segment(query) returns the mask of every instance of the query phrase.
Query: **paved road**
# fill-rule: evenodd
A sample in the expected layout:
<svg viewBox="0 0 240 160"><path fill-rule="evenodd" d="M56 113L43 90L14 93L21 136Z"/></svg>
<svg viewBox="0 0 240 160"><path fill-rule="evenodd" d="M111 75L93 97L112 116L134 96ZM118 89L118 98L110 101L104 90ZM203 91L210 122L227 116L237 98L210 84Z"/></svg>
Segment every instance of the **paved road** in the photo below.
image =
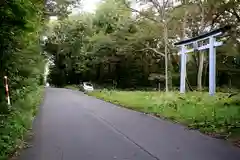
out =
<svg viewBox="0 0 240 160"><path fill-rule="evenodd" d="M79 92L65 89L59 89L47 88L44 102L34 123L34 129L35 135L32 143L32 147L26 150L21 153L20 160L240 160L240 149L234 147L226 142L208 137L196 131L190 131L180 125L171 123L163 120L157 119L147 115L119 107L85 95Z"/></svg>

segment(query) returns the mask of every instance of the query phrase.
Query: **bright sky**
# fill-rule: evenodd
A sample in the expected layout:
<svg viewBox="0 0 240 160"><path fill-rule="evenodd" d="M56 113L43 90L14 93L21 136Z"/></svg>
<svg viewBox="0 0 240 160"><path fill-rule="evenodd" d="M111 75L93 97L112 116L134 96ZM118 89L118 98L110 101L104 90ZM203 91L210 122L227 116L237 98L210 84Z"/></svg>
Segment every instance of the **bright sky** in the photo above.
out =
<svg viewBox="0 0 240 160"><path fill-rule="evenodd" d="M102 0L82 0L82 6L78 8L74 8L72 11L72 15L77 14L82 11L87 12L94 12L96 10L97 4ZM50 16L50 21L54 21L58 19L57 18L56 16L52 16L51 18Z"/></svg>
<svg viewBox="0 0 240 160"><path fill-rule="evenodd" d="M91 12L95 10L97 5L101 0L83 0L83 10L86 11Z"/></svg>
<svg viewBox="0 0 240 160"><path fill-rule="evenodd" d="M82 0L82 7L81 8L77 8L73 10L73 14L79 13L80 11L89 12L94 12L96 9L97 4L102 0Z"/></svg>
<svg viewBox="0 0 240 160"><path fill-rule="evenodd" d="M77 8L74 8L72 11L72 15L80 13L82 11L87 12L91 12L91 13L95 11L97 6L102 0L82 0L81 5L82 3L81 7ZM57 20L57 17L53 16L49 18L51 19L49 20L53 21ZM135 4L136 5L133 5L134 8L138 8L139 6Z"/></svg>

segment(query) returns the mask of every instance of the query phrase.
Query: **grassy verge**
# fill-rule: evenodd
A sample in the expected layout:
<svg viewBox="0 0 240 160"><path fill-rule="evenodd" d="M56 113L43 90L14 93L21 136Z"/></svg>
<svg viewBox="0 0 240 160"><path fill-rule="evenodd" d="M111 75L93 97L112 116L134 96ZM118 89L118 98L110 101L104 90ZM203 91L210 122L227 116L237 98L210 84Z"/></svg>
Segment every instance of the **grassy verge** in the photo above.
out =
<svg viewBox="0 0 240 160"><path fill-rule="evenodd" d="M75 85L68 85L63 88L74 90L80 90L79 86Z"/></svg>
<svg viewBox="0 0 240 160"><path fill-rule="evenodd" d="M43 97L43 93L44 89L43 87L40 87L36 90L32 91L25 96L25 98L17 101L13 104L11 108L13 109L11 113L5 118L1 119L0 126L1 124L0 135L0 158L1 160L8 159L9 155L13 154L16 150L22 143L26 134L29 130L31 127L33 119L37 112L37 109Z"/></svg>
<svg viewBox="0 0 240 160"><path fill-rule="evenodd" d="M232 138L240 136L240 96L234 96L229 98L229 94L219 93L213 97L209 96L208 93L194 92L189 93L182 95L176 92L165 93L159 92L146 92L136 91L132 92L124 91L115 91L104 90L100 91L96 91L89 94L98 98L135 110L151 114L185 124L191 128L198 129L203 132L226 138Z"/></svg>

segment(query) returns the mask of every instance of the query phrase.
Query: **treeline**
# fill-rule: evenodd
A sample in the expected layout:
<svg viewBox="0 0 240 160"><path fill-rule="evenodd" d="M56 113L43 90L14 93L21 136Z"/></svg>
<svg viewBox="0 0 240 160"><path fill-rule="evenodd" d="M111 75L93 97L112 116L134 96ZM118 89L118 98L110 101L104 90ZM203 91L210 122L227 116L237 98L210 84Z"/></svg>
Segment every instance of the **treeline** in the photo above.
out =
<svg viewBox="0 0 240 160"><path fill-rule="evenodd" d="M239 9L240 3L232 0L225 2L224 0L184 1L179 5L175 6L170 3L163 4L158 1L154 3L151 1L143 1L140 5L143 9L134 8L131 1L106 0L99 4L95 13L81 13L77 15L70 16L49 24L48 41L45 46L45 51L49 53L51 61L54 65L51 65L49 79L50 83L57 86L63 86L69 84L78 84L82 81L91 81L101 85L111 85L115 87L122 88L157 87L160 82L160 87L165 89L167 85L169 89L179 86L179 69L180 62L177 54L179 50L172 44L178 40L200 35L201 34L228 24L234 27L222 39L225 45L217 49L217 85L220 87L226 86L231 88L235 87L239 88L240 84L237 77L240 77L239 38ZM188 63L187 80L189 89L193 89L197 88L201 90L208 86L208 55L206 51L189 54Z"/></svg>

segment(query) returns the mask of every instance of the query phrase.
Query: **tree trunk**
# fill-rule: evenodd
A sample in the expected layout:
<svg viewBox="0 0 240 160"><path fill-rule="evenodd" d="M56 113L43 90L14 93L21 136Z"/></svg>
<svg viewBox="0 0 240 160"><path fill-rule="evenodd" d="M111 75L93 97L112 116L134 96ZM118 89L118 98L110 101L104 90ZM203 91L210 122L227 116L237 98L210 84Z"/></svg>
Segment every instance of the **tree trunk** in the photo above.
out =
<svg viewBox="0 0 240 160"><path fill-rule="evenodd" d="M204 64L204 52L200 52L199 55L200 53L199 58L198 72L197 81L197 86L198 90L200 90L201 92L202 88L202 79Z"/></svg>
<svg viewBox="0 0 240 160"><path fill-rule="evenodd" d="M167 55L169 55L168 58L168 87L170 91L171 91L173 87L172 78L172 74L173 68L172 59L170 54Z"/></svg>
<svg viewBox="0 0 240 160"><path fill-rule="evenodd" d="M169 75L168 62L168 35L167 31L168 32L166 24L164 24L164 36L165 50L165 84L166 92L169 92L169 85L168 87L169 83L169 81L168 77L169 79L168 73Z"/></svg>
<svg viewBox="0 0 240 160"><path fill-rule="evenodd" d="M198 90L202 91L202 79L204 64L204 52L201 52L200 50L199 55L200 53L199 58L198 72L197 81L197 86ZM200 2L201 16L200 32L200 33L197 34L201 34L203 31L204 30L205 12L203 3Z"/></svg>
<svg viewBox="0 0 240 160"><path fill-rule="evenodd" d="M228 88L230 88L231 90L232 86L232 76L230 74L228 77Z"/></svg>
<svg viewBox="0 0 240 160"><path fill-rule="evenodd" d="M171 59L171 55L169 55L168 50L168 30L166 22L164 25L164 36L165 52L165 78L166 92L170 92L168 91L172 89L172 70L173 68Z"/></svg>
<svg viewBox="0 0 240 160"><path fill-rule="evenodd" d="M204 66L204 74L203 78L204 76L203 85L205 87L207 83L207 79L208 69L208 64L209 66L208 61Z"/></svg>

